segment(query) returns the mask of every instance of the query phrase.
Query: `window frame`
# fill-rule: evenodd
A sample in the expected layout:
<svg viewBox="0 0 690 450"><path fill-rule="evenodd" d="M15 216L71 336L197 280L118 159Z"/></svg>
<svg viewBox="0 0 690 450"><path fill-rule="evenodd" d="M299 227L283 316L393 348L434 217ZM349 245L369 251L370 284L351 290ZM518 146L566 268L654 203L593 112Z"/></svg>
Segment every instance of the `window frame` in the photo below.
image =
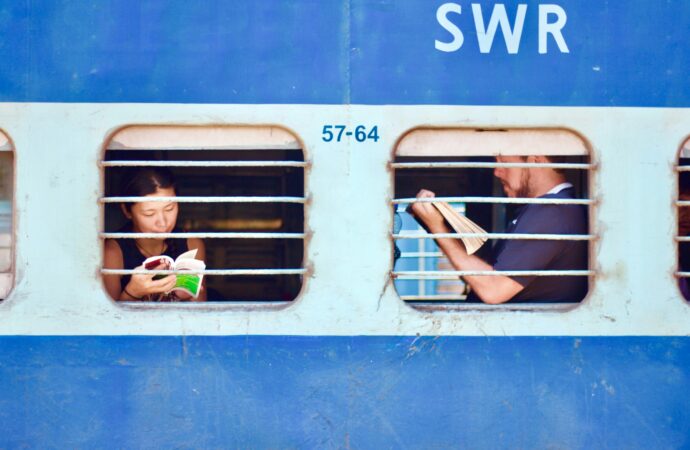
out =
<svg viewBox="0 0 690 450"><path fill-rule="evenodd" d="M554 155L554 152L540 152L539 148L544 146L544 133L552 138L552 145L561 150L557 155L577 155L588 157L586 172L587 208L588 241L587 270L588 289L583 299L579 302L567 303L539 303L539 301L520 303L505 302L498 304L474 303L446 303L431 301L421 302L404 300L395 285L395 281L398 276L394 267L395 260L391 256L391 282L398 299L408 307L422 313L437 312L472 311L480 312L491 311L501 312L510 311L554 312L568 312L579 308L588 303L596 286L598 271L594 257L600 234L595 226L598 202L598 195L594 181L599 165L595 158L595 153L591 144L579 131L565 127L547 127L491 126L457 127L424 125L410 128L400 135L393 146L389 163L392 190L391 203L396 211L399 203L395 187L396 171L401 169L395 158L402 156L438 156L464 158L476 156L489 157L499 155ZM473 135L475 139L461 142L437 142L433 145L423 137L443 132ZM508 151L500 144L509 133L521 134L519 142ZM477 151L478 143L487 136L499 137L488 141L492 154L485 150ZM468 163L465 165L489 168L497 164L498 163ZM541 164L540 167L556 166L566 168L570 163ZM580 153L568 153L562 151L564 147L570 149L581 149ZM397 239L392 231L389 235L392 247ZM514 203L509 199L503 202L493 202L489 196L489 204L506 203ZM410 140L415 133L419 133L423 138ZM404 143L408 146L404 152L398 151ZM457 152L457 148L466 148L466 153ZM439 198L449 201L455 198ZM426 239L434 239L427 233ZM526 167L529 163L516 165ZM425 151L428 148L433 148L432 152ZM432 168L435 164L431 163L428 168ZM501 234L488 232L488 235Z"/></svg>
<svg viewBox="0 0 690 450"><path fill-rule="evenodd" d="M11 298L16 286L16 238L17 234L16 225L16 166L17 162L16 153L16 148L11 137L4 129L0 129L0 152L10 154L10 180L9 195L8 199L9 203L9 210L8 245L4 246L1 238L0 241L0 250L8 250L8 270L4 271L0 271L0 277L9 280L7 289L5 294L0 296L0 304L7 303Z"/></svg>
<svg viewBox="0 0 690 450"><path fill-rule="evenodd" d="M303 296L312 271L308 256L308 245L312 233L307 227L310 199L307 195L311 162L304 142L295 132L284 126L272 124L157 124L131 123L117 128L106 137L98 164L100 172L100 188L98 201L100 225L99 236L101 255L99 267L99 274L105 296L120 308L136 310L160 309L245 310L282 310L297 304ZM301 199L294 198L293 203L302 203L303 224L301 233L242 233L230 232L208 233L190 233L202 239L206 236L216 238L243 238L247 235L266 234L300 234L302 237L291 237L302 241L302 260L300 269L207 269L202 272L207 275L228 276L274 271L276 276L297 274L301 276L300 287L292 300L234 300L195 302L182 301L167 303L151 301L116 301L106 292L102 277L109 269L103 269L103 244L105 239L117 234L104 231L105 225L105 203L119 203L123 197L105 197L106 168L111 167L141 166L172 167L186 167L170 161L152 161L146 165L105 161L108 150L163 150L164 151L189 150L299 150L303 157L301 162L281 161L272 161L264 167L297 167L303 170L303 193ZM213 165L201 164L206 161L195 161L187 167L259 167L254 160L249 162L226 160ZM260 201L243 200L236 196L216 199L216 203L233 203L233 198L241 203L270 203L272 200ZM189 196L178 196L174 201L181 203L205 203L200 198ZM257 141L257 134L261 137L269 136L268 145ZM257 236L249 238L281 239L281 236ZM184 232L182 237L193 237ZM162 274L170 272L154 271Z"/></svg>
<svg viewBox="0 0 690 450"><path fill-rule="evenodd" d="M680 285L680 281L684 278L690 282L690 271L683 271L680 264L681 252L681 244L686 241L690 246L690 236L681 236L680 231L680 207L690 208L690 199L686 200L681 200L681 182L680 177L683 172L689 172L688 176L690 177L690 164L684 166L679 163L681 159L690 159L690 135L681 140L680 148L676 152L674 164L675 180L675 192L673 204L674 206L675 228L675 232L673 236L675 252L675 266L673 272L673 277L676 290L681 300L690 307L690 298L686 298L681 289Z"/></svg>

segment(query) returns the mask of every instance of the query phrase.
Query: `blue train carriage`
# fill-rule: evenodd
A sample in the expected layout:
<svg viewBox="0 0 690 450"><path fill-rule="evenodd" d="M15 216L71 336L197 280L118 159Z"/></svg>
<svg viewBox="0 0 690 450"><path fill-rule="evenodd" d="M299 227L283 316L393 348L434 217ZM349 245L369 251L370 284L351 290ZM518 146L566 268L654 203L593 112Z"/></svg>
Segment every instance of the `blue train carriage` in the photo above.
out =
<svg viewBox="0 0 690 450"><path fill-rule="evenodd" d="M687 448L690 312L677 281L690 273L678 267L679 213L686 206L678 188L690 147L689 51L685 33L690 7L679 0L656 5L616 1L588 5L577 1L508 3L350 0L346 2L191 2L1 3L2 65L0 72L0 325L0 447L14 447L485 448ZM512 209L492 175L494 155L536 153L570 157L565 166L589 215L587 269L588 295L579 303L468 304L458 274L402 211L417 189L434 182L454 206L479 219L492 241L499 237ZM179 176L180 232L205 239L209 251L208 286L218 296L205 303L114 302L104 291L103 239L122 237L117 186L128 166L167 166ZM405 227L393 229L398 209Z"/></svg>

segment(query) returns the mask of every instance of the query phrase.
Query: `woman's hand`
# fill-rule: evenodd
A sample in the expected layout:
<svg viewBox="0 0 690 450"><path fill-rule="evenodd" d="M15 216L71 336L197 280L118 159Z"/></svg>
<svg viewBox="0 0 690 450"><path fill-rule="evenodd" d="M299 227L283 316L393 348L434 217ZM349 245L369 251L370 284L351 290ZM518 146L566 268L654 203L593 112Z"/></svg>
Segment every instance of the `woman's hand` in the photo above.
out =
<svg viewBox="0 0 690 450"><path fill-rule="evenodd" d="M411 210L415 217L424 223L430 233L443 233L448 231L444 218L432 203L428 202L417 202L411 204ZM418 192L416 199L434 198L435 196L434 192L424 189L423 189Z"/></svg>
<svg viewBox="0 0 690 450"><path fill-rule="evenodd" d="M173 274L167 275L162 278L154 280L155 274L141 273L143 274L132 274L131 278L125 289L126 293L136 298L140 299L148 295L164 293L171 291L174 287L176 283L176 276ZM166 270L170 268L164 263L162 263L151 270ZM144 269L143 265L134 268L136 270Z"/></svg>

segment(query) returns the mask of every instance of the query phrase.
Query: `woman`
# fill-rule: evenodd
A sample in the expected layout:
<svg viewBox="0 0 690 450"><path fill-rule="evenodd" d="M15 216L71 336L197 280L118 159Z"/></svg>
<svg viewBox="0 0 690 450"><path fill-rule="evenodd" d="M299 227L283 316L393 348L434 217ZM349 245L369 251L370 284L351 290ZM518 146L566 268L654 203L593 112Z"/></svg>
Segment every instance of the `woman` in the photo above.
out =
<svg viewBox="0 0 690 450"><path fill-rule="evenodd" d="M181 254L192 249L197 249L196 259L205 260L205 248L202 240L197 238L182 239L146 238L130 239L109 239L105 241L104 258L104 267L108 269L141 269L143 261L152 256L167 255L174 259ZM203 287L197 299L193 299L183 294L169 294L176 281L176 277L172 274L155 280L153 274L135 274L133 275L105 275L104 280L106 289L113 299L120 301L157 300L175 301L180 300L206 301L206 293ZM140 233L169 233L175 229L178 212L178 202L145 201L137 203L125 203L121 205L122 211L130 222L120 231ZM161 168L142 168L133 173L131 177L127 177L120 195L130 197L176 197L175 181L172 174L169 170ZM161 264L155 269L164 270L165 266Z"/></svg>

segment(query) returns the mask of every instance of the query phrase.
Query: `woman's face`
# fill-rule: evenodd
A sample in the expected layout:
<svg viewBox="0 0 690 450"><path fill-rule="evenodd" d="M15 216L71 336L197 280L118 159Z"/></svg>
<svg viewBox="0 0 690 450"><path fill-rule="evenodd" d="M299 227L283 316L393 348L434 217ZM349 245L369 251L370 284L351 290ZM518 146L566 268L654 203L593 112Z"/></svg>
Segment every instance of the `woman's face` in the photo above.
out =
<svg viewBox="0 0 690 450"><path fill-rule="evenodd" d="M144 233L169 233L175 228L178 212L178 206L177 202L159 202L153 201L133 204L129 213L125 212L128 217L133 221L133 231ZM145 197L173 197L177 195L171 186L170 188L157 188L156 192L148 195Z"/></svg>

